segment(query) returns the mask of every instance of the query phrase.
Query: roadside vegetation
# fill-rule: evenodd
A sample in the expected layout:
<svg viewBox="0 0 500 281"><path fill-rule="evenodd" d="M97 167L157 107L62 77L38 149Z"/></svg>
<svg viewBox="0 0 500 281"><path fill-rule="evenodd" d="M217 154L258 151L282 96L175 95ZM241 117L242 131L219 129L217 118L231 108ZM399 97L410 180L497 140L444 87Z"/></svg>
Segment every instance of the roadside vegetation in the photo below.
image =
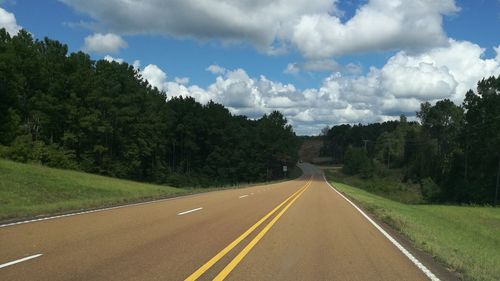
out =
<svg viewBox="0 0 500 281"><path fill-rule="evenodd" d="M402 182L402 175L400 170L390 170L380 167L381 170L368 180L364 179L357 175L348 175L342 172L341 168L329 170L329 172L335 179L335 181L360 188L369 192L398 202L410 204L417 204L424 203L425 201L422 195L420 185L415 183L407 182Z"/></svg>
<svg viewBox="0 0 500 281"><path fill-rule="evenodd" d="M187 194L192 190L136 182L89 174L81 172L50 168L39 165L18 163L4 160L0 160L0 220L31 217L41 215L51 214L73 210L86 209L146 200L156 198Z"/></svg>
<svg viewBox="0 0 500 281"><path fill-rule="evenodd" d="M24 164L0 159L0 221L14 220L74 211L84 209L89 209L177 196L228 188L240 188L259 183L251 183L203 188L195 188L189 187L179 188L168 186L143 183L74 171L51 168L37 164ZM297 167L292 167L286 179L293 179L301 176L303 172Z"/></svg>
<svg viewBox="0 0 500 281"><path fill-rule="evenodd" d="M500 218L500 208L472 206L429 205L419 204L407 204L386 198L391 191L375 192L386 196L380 196L368 191L374 191L366 187L380 184L369 180L343 176L337 171L327 170L325 173L328 180L341 192L345 194L380 219L390 225L411 240L415 246L431 254L439 261L447 265L458 272L464 280L500 280ZM344 182L350 182L364 186L362 190Z"/></svg>

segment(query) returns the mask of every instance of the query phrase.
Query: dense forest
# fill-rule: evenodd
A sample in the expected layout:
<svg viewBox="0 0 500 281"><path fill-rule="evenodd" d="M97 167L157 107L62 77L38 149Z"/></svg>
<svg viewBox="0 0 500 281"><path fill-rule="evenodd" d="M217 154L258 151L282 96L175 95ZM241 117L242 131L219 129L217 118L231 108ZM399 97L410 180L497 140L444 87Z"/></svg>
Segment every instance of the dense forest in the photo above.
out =
<svg viewBox="0 0 500 281"><path fill-rule="evenodd" d="M139 71L126 63L109 62L104 60L94 61L84 52L68 53L68 47L60 42L48 39L35 40L30 33L23 30L13 37L1 28L0 40L0 156L22 162L35 162L55 167L74 169L100 174L143 181L196 186L231 184L242 182L260 181L282 177L282 165L295 163L299 143L291 127L281 113L273 112L257 120L231 114L227 108L213 102L203 105L188 97L168 97L141 77Z"/></svg>
<svg viewBox="0 0 500 281"><path fill-rule="evenodd" d="M500 76L481 80L478 84L476 93L471 90L467 93L462 105L458 106L449 100L438 101L435 105L423 103L417 115L420 122L408 122L405 116L401 116L400 120L366 125L341 125L323 130L324 139L323 154L332 157L334 162L343 164L343 171L348 174L358 174L362 177L368 178L382 174L384 169L402 169L402 180L420 183L422 194L429 202L468 203L476 203L497 204L500 177Z"/></svg>

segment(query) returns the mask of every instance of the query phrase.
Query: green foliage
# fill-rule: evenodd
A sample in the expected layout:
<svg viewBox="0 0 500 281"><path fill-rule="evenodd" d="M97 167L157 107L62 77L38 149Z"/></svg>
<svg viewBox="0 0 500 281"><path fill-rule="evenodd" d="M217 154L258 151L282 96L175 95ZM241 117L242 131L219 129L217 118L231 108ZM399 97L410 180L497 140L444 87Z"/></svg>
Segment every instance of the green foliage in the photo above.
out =
<svg viewBox="0 0 500 281"><path fill-rule="evenodd" d="M374 167L373 162L367 155L366 151L362 148L357 148L349 147L345 155L343 170L346 174L354 175L355 174L360 174L363 178L368 178L373 176Z"/></svg>
<svg viewBox="0 0 500 281"><path fill-rule="evenodd" d="M57 144L52 144L48 145L41 141L33 141L31 135L19 135L13 142L10 147L6 147L0 151L0 156L21 162L35 162L53 167L69 169L76 169L77 165L74 159L74 154L69 151L66 151L57 146Z"/></svg>
<svg viewBox="0 0 500 281"><path fill-rule="evenodd" d="M166 94L148 84L133 67L125 63L108 62L104 60L92 61L88 55L81 52L68 54L68 47L60 42L48 39L36 40L24 30L12 37L0 28L0 140L0 144L9 147L2 150L2 156L18 161L40 163L55 167L77 169L109 176L161 183L170 181L177 186L193 185L198 186L221 185L274 179L284 177L280 167L285 164L291 165L296 162L299 143L291 127L281 113L275 112L256 120L250 120L242 116L234 116L223 106L213 102L203 105L190 98L167 98Z"/></svg>
<svg viewBox="0 0 500 281"><path fill-rule="evenodd" d="M423 179L420 181L421 192L424 198L428 201L432 201L436 199L440 194L441 193L440 186L435 183L431 178L428 177Z"/></svg>
<svg viewBox="0 0 500 281"><path fill-rule="evenodd" d="M340 170L329 170L326 174L337 181L346 184L351 185L369 192L398 202L412 204L420 204L425 202L421 192L421 188L419 184L407 182L402 182L402 175L400 170L396 169L387 169L385 166L375 162L374 165L375 171L372 177L368 178L363 177L360 175L349 175Z"/></svg>
<svg viewBox="0 0 500 281"><path fill-rule="evenodd" d="M484 202L493 203L495 194L496 179L500 164L500 76L481 80L478 84L477 93L470 91L466 94L463 106L466 111L465 118L465 127L462 131L462 135L461 139L464 144L463 154L457 154L454 160L454 169L449 173L453 176L446 183L450 190L454 190L453 187L457 185L461 186L460 193L456 195L458 200L466 202Z"/></svg>

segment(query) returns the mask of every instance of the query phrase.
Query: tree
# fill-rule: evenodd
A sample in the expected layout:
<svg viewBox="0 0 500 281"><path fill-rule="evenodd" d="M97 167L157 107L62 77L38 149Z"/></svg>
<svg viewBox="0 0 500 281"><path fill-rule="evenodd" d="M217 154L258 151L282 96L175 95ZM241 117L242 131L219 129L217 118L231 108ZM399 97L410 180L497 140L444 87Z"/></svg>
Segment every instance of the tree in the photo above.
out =
<svg viewBox="0 0 500 281"><path fill-rule="evenodd" d="M267 171L271 168L271 177L281 177L278 168L285 162L293 163L298 149L298 141L291 127L281 113L273 112L257 120L250 120L243 116L232 115L227 108L213 102L203 105L189 97L167 98L166 94L153 87L131 66L125 63L109 62L104 60L94 61L86 54L82 52L68 54L67 46L51 39L35 40L30 33L23 31L12 37L2 28L0 35L0 144L7 147L1 149L2 156L22 161L34 161L53 166L72 168L111 176L163 183L170 182L180 185L202 185L234 183L266 179Z"/></svg>
<svg viewBox="0 0 500 281"><path fill-rule="evenodd" d="M463 105L466 111L465 120L465 127L463 131L464 136L463 138L467 148L467 163L462 171L467 175L465 180L467 186L460 195L459 201L484 202L494 202L495 194L497 186L497 177L499 172L500 150L500 76L496 78L492 77L482 80L478 83L477 94L472 91L467 92ZM465 156L463 160L456 164L465 163Z"/></svg>
<svg viewBox="0 0 500 281"><path fill-rule="evenodd" d="M343 167L343 171L347 174L353 175L356 174L360 174L360 176L364 178L368 178L373 176L373 171L374 169L372 159L368 158L366 150L363 148L359 148L349 147L346 152L345 158L345 162Z"/></svg>

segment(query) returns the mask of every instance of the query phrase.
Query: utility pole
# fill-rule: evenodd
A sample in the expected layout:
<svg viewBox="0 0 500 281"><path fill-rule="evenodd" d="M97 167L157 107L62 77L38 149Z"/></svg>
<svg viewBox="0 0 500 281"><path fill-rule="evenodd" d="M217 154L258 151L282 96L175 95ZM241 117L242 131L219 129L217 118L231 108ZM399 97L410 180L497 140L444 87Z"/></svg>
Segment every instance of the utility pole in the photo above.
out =
<svg viewBox="0 0 500 281"><path fill-rule="evenodd" d="M500 183L500 155L499 158L498 167L496 183L495 195L493 204L494 208L497 204L498 196L499 187Z"/></svg>

